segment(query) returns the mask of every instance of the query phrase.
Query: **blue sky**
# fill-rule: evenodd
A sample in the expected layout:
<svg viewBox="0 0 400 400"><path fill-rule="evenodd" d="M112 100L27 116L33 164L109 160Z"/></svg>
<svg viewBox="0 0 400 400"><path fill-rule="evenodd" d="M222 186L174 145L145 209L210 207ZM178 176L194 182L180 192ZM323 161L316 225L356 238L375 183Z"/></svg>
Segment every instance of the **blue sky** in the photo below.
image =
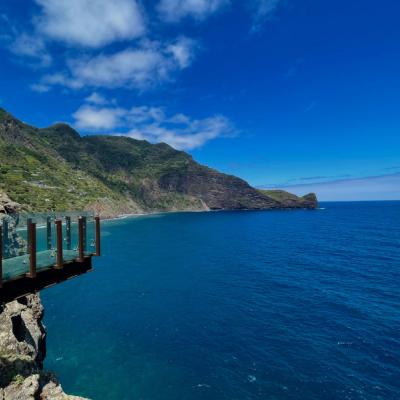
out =
<svg viewBox="0 0 400 400"><path fill-rule="evenodd" d="M154 142L163 141L189 152L200 162L225 172L241 176L255 186L287 188L301 194L314 189L323 200L400 199L400 23L400 2L393 0L362 0L328 2L319 0L162 0L145 1L124 0L2 0L0 7L0 105L28 123L43 127L58 121L68 122L83 134L104 133L125 135Z"/></svg>

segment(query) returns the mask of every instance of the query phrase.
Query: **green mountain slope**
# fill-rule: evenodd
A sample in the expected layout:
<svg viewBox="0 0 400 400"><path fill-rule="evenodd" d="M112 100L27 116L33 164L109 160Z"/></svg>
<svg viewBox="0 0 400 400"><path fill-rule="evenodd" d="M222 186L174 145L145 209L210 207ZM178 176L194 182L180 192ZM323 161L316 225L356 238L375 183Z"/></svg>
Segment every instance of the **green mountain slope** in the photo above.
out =
<svg viewBox="0 0 400 400"><path fill-rule="evenodd" d="M223 174L195 162L189 154L176 150L164 143L155 144L118 136L81 136L67 124L57 124L45 129L38 129L23 123L0 108L0 190L6 193L12 200L22 204L26 210L37 210L96 209L104 215L109 216L126 213L174 210L241 209L291 208L295 207L316 208L316 201L291 200L281 199L250 187L246 182L236 177Z"/></svg>

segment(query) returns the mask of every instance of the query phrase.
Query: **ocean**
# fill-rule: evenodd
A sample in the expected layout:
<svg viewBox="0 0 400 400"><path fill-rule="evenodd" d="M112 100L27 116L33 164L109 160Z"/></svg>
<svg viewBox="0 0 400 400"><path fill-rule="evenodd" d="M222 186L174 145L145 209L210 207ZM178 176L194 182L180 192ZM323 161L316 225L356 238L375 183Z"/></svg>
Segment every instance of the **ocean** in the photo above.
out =
<svg viewBox="0 0 400 400"><path fill-rule="evenodd" d="M323 400L400 399L400 202L321 203L322 210L174 213L107 221L102 224L102 257L94 260L95 271L42 292L48 336L45 368L55 372L66 392L99 400L235 400Z"/></svg>

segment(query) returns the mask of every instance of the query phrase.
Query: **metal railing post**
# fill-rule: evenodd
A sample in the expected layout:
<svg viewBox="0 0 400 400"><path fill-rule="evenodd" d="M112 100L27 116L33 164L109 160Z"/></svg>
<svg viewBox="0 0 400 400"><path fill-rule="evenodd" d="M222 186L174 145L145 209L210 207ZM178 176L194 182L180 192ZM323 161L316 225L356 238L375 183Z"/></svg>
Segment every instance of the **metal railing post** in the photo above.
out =
<svg viewBox="0 0 400 400"><path fill-rule="evenodd" d="M57 261L56 266L57 270L62 268L64 263L63 256L63 247L62 226L62 220L58 219L55 221L56 229L56 233L57 253Z"/></svg>
<svg viewBox="0 0 400 400"><path fill-rule="evenodd" d="M85 252L87 249L87 218L86 216L82 216L83 224L83 251Z"/></svg>
<svg viewBox="0 0 400 400"><path fill-rule="evenodd" d="M2 288L3 284L3 274L2 270L3 270L2 266L3 260L3 228L4 227L0 226L0 288Z"/></svg>
<svg viewBox="0 0 400 400"><path fill-rule="evenodd" d="M71 242L72 244L71 237L71 218L70 216L66 216L65 218L66 222L66 246L67 250L71 250Z"/></svg>
<svg viewBox="0 0 400 400"><path fill-rule="evenodd" d="M30 270L28 274L29 278L36 278L36 270L37 264L36 266L37 259L36 255L37 251L36 240L36 223L30 221L28 227L28 231L29 235L28 236L29 240L28 245L29 246Z"/></svg>
<svg viewBox="0 0 400 400"><path fill-rule="evenodd" d="M46 220L46 224L47 242L47 250L51 250L52 246L52 242L51 231L52 230L51 223L51 217L47 217Z"/></svg>
<svg viewBox="0 0 400 400"><path fill-rule="evenodd" d="M8 244L9 230L9 225L7 220L5 219L3 219L2 232L2 237L3 241L2 243L3 257L7 257L6 250L9 243Z"/></svg>
<svg viewBox="0 0 400 400"><path fill-rule="evenodd" d="M32 222L32 218L28 218L26 222L27 228L27 242L28 246L27 250L29 254L30 248L30 234L31 234L30 230L30 226Z"/></svg>
<svg viewBox="0 0 400 400"><path fill-rule="evenodd" d="M101 254L101 243L100 224L100 218L101 217L97 216L95 218L95 233L96 249L95 256L100 256Z"/></svg>
<svg viewBox="0 0 400 400"><path fill-rule="evenodd" d="M78 222L78 252L79 250L78 262L83 262L84 260L84 221L83 217L79 217Z"/></svg>

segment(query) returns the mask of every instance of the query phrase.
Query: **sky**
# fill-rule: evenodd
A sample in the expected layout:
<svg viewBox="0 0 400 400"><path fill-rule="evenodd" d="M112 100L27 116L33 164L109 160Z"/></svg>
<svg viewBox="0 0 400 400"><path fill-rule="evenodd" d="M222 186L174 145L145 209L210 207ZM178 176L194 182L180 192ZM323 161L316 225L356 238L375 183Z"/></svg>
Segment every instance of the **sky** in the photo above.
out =
<svg viewBox="0 0 400 400"><path fill-rule="evenodd" d="M336 0L331 2L316 0L2 0L0 4L0 106L29 124L44 127L60 121L69 123L83 135L98 134L124 135L153 142L166 142L177 149L187 151L200 163L243 178L256 187L288 189L298 194L315 191L321 200L400 200L400 2L396 0Z"/></svg>

